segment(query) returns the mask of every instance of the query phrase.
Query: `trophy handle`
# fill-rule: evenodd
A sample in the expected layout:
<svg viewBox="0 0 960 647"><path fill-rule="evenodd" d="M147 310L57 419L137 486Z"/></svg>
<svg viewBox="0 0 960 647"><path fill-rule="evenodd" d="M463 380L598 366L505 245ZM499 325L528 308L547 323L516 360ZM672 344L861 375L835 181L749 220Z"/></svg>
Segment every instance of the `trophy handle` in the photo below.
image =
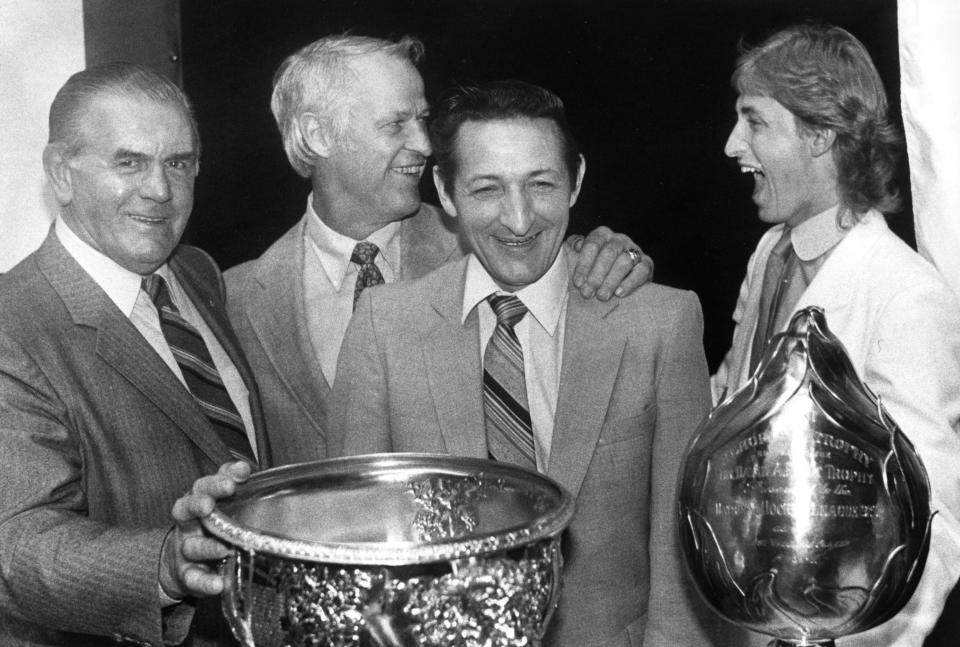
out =
<svg viewBox="0 0 960 647"><path fill-rule="evenodd" d="M255 647L252 629L252 582L254 570L254 552L234 548L231 556L227 557L221 565L221 573L224 579L224 590L222 594L222 610L234 636L245 647Z"/></svg>
<svg viewBox="0 0 960 647"><path fill-rule="evenodd" d="M559 535L551 539L547 548L552 569L552 584L550 598L539 626L538 635L532 647L540 647L542 640L551 621L558 604L562 586L562 576L563 560L562 553L560 549L560 538Z"/></svg>

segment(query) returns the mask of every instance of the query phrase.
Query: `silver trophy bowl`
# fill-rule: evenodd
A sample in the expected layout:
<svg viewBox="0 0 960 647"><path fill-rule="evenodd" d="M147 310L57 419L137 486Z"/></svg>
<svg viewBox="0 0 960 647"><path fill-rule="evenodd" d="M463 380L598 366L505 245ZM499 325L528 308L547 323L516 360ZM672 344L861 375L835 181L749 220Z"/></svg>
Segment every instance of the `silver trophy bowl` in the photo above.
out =
<svg viewBox="0 0 960 647"><path fill-rule="evenodd" d="M558 601L561 582L560 534L573 517L573 497L548 477L514 465L478 459L418 454L381 454L306 463L259 471L202 521L206 529L234 549L220 569L227 583L222 599L224 613L237 639L246 647L407 646L517 647L539 645Z"/></svg>
<svg viewBox="0 0 960 647"><path fill-rule="evenodd" d="M786 332L772 338L752 380L713 409L692 440L681 469L679 503L682 548L688 569L702 596L723 617L748 629L775 637L778 645L834 645L834 639L874 627L895 615L907 603L920 578L928 550L931 518L929 485L925 469L912 444L858 377L840 341L828 331L822 310L811 307L795 314Z"/></svg>

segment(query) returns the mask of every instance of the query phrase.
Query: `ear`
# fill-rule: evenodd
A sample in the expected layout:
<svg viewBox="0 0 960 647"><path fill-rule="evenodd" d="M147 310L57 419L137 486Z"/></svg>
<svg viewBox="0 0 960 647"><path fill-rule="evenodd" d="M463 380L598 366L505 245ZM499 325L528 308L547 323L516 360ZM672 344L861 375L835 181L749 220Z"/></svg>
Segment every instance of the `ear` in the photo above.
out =
<svg viewBox="0 0 960 647"><path fill-rule="evenodd" d="M433 180L442 206L450 217L458 217L457 209L446 189L446 183L438 167L434 164L433 169Z"/></svg>
<svg viewBox="0 0 960 647"><path fill-rule="evenodd" d="M836 140L836 132L832 129L826 128L809 131L808 143L810 152L813 157L819 157L831 150Z"/></svg>
<svg viewBox="0 0 960 647"><path fill-rule="evenodd" d="M307 112L302 114L298 118L298 126L303 140L308 148L317 156L323 158L329 157L334 140L331 124L329 120L316 114Z"/></svg>
<svg viewBox="0 0 960 647"><path fill-rule="evenodd" d="M57 201L62 207L71 203L73 191L72 184L73 177L69 158L62 143L51 143L46 146L42 156L44 169Z"/></svg>
<svg viewBox="0 0 960 647"><path fill-rule="evenodd" d="M586 162L582 153L579 157L579 163L576 180L570 195L569 206L572 207L575 205L581 189L582 183L585 173Z"/></svg>

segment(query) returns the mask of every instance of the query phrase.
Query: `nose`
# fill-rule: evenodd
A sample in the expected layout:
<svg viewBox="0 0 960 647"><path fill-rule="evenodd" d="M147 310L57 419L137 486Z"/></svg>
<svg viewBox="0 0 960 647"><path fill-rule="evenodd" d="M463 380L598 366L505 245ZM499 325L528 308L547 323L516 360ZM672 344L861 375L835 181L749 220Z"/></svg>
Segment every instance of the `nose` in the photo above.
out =
<svg viewBox="0 0 960 647"><path fill-rule="evenodd" d="M151 164L149 168L145 172L142 178L140 186L140 193L143 198L151 200L155 202L165 202L169 200L171 196L170 183L163 164Z"/></svg>
<svg viewBox="0 0 960 647"><path fill-rule="evenodd" d="M746 148L742 132L742 126L739 120L732 128L725 144L724 151L725 155L732 158L740 157L745 152Z"/></svg>
<svg viewBox="0 0 960 647"><path fill-rule="evenodd" d="M415 119L409 133L406 145L408 149L427 157L431 156L432 150L427 130L426 121L422 119Z"/></svg>
<svg viewBox="0 0 960 647"><path fill-rule="evenodd" d="M528 233L534 221L533 210L531 206L529 197L520 189L511 189L506 194L501 214L500 221L514 236L522 236Z"/></svg>

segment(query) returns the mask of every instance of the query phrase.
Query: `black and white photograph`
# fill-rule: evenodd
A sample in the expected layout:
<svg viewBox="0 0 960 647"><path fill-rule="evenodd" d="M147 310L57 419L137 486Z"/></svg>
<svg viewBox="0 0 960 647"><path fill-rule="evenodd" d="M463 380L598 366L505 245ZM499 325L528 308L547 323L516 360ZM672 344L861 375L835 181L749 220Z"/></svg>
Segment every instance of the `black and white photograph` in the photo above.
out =
<svg viewBox="0 0 960 647"><path fill-rule="evenodd" d="M0 0L0 373L0 647L136 644L248 647L950 647L960 639L960 150L960 5L950 0L301 0Z"/></svg>

